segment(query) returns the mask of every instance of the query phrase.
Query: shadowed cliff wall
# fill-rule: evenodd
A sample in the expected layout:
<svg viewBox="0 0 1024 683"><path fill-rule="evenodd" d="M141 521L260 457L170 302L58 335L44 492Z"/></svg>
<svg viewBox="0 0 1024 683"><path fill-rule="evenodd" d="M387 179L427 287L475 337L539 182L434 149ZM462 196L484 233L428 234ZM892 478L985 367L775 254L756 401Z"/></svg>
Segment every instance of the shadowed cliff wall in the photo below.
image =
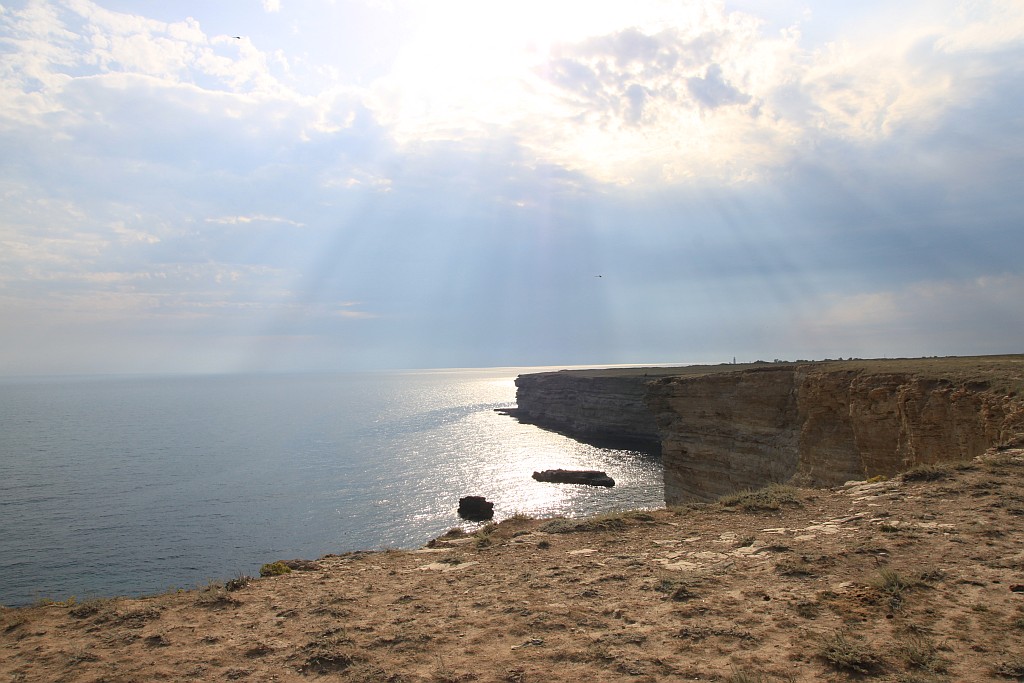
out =
<svg viewBox="0 0 1024 683"><path fill-rule="evenodd" d="M567 435L581 441L601 446L631 448L655 452L660 448L661 441L654 414L648 408L646 401L650 377L641 373L622 376L590 376L584 372L562 371L524 375L517 378L517 409L506 411L524 423L532 424Z"/></svg>

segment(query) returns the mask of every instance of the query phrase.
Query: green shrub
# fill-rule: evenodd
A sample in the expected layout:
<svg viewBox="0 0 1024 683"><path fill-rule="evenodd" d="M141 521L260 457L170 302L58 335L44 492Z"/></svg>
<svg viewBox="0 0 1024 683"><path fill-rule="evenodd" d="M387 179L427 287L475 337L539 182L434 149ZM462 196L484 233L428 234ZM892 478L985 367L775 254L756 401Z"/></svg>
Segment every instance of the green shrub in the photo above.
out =
<svg viewBox="0 0 1024 683"><path fill-rule="evenodd" d="M277 576L289 573L293 570L281 561L276 561L276 562L264 564L260 569L260 576L262 577Z"/></svg>

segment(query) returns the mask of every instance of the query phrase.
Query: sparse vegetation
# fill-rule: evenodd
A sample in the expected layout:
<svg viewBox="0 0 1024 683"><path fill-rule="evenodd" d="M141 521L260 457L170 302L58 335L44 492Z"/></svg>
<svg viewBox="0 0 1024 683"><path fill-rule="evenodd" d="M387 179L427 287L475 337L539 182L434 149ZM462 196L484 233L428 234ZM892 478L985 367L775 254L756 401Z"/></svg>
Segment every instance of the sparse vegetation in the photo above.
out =
<svg viewBox="0 0 1024 683"><path fill-rule="evenodd" d="M739 537L736 542L736 547L749 547L753 545L756 540L756 536L753 534L750 534Z"/></svg>
<svg viewBox="0 0 1024 683"><path fill-rule="evenodd" d="M718 504L725 508L738 508L746 512L767 511L778 510L785 506L798 507L802 506L800 490L791 486L779 484L772 484L764 488L754 491L747 490L724 496L718 499Z"/></svg>
<svg viewBox="0 0 1024 683"><path fill-rule="evenodd" d="M626 528L626 522L623 514L612 514L579 519L563 518L553 519L543 524L538 528L539 532L556 534L601 531L612 531Z"/></svg>
<svg viewBox="0 0 1024 683"><path fill-rule="evenodd" d="M76 597L72 595L64 600L58 600L51 598L40 598L34 603L38 606L69 607L72 607L76 605Z"/></svg>
<svg viewBox="0 0 1024 683"><path fill-rule="evenodd" d="M821 606L817 601L807 600L798 600L793 605L794 611L800 616L806 619L814 619L820 614Z"/></svg>
<svg viewBox="0 0 1024 683"><path fill-rule="evenodd" d="M947 662L939 654L938 648L932 641L923 635L911 633L899 645L899 651L903 658L906 665L909 669L934 673L944 673L947 669Z"/></svg>
<svg viewBox="0 0 1024 683"><path fill-rule="evenodd" d="M752 672L745 669L741 669L733 668L726 680L727 683L768 683L769 680L761 672Z"/></svg>
<svg viewBox="0 0 1024 683"><path fill-rule="evenodd" d="M834 668L838 670L861 674L869 674L880 668L881 660L873 651L858 640L840 631L821 638L819 655L822 659Z"/></svg>
<svg viewBox="0 0 1024 683"><path fill-rule="evenodd" d="M196 605L204 607L220 607L241 604L237 599L229 595L224 584L215 581L211 581L203 588L199 590L196 600Z"/></svg>
<svg viewBox="0 0 1024 683"><path fill-rule="evenodd" d="M909 482L930 481L935 481L945 479L950 476L952 468L949 464L922 464L905 471L900 475L903 481Z"/></svg>
<svg viewBox="0 0 1024 683"><path fill-rule="evenodd" d="M534 520L536 518L534 516L519 512L515 512L511 517L504 521L515 522L525 522Z"/></svg>
<svg viewBox="0 0 1024 683"><path fill-rule="evenodd" d="M1024 457L1014 455L1010 453L1001 452L994 455L987 457L982 460L982 466L987 470L991 472L1001 472L1008 468L1018 466L1024 465Z"/></svg>
<svg viewBox="0 0 1024 683"><path fill-rule="evenodd" d="M907 593L910 589L920 584L920 582L910 579L889 568L880 569L879 575L873 585L881 591L885 597L890 608L896 611L902 607Z"/></svg>
<svg viewBox="0 0 1024 683"><path fill-rule="evenodd" d="M260 576L263 577L277 576L290 573L292 571L290 567L282 561L275 561L275 562L264 564L260 569Z"/></svg>
<svg viewBox="0 0 1024 683"><path fill-rule="evenodd" d="M110 611L115 602L114 598L100 598L86 601L79 604L72 608L69 613L76 618L86 618L103 612Z"/></svg>
<svg viewBox="0 0 1024 683"><path fill-rule="evenodd" d="M242 589L249 585L253 578L247 575L240 574L234 578L227 581L224 586L225 590L232 592Z"/></svg>
<svg viewBox="0 0 1024 683"><path fill-rule="evenodd" d="M993 673L998 676L1006 678L1017 679L1019 680L1024 678L1024 657L1017 656L1017 657L997 663L993 668Z"/></svg>

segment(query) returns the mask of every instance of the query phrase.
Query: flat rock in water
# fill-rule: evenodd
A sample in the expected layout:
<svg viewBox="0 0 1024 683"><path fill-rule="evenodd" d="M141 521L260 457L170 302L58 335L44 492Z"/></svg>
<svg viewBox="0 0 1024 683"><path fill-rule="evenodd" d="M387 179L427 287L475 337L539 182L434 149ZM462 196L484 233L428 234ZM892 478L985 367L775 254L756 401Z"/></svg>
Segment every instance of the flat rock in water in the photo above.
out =
<svg viewBox="0 0 1024 683"><path fill-rule="evenodd" d="M533 473L532 478L542 482L579 484L594 486L613 487L616 482L604 472L592 470L576 470L554 469Z"/></svg>

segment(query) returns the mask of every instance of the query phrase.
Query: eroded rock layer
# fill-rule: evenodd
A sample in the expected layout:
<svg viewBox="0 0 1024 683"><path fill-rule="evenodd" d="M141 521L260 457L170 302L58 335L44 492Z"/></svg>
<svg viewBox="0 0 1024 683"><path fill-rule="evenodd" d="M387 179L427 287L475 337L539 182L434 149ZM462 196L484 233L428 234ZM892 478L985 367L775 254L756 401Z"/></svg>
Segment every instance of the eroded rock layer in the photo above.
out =
<svg viewBox="0 0 1024 683"><path fill-rule="evenodd" d="M768 364L647 369L640 371L580 371L521 376L518 380L519 418L585 440L659 442L664 465L666 503L671 504L710 500L738 490L785 482L808 486L830 486L878 475L889 476L919 464L969 459L1024 434L1024 356Z"/></svg>

